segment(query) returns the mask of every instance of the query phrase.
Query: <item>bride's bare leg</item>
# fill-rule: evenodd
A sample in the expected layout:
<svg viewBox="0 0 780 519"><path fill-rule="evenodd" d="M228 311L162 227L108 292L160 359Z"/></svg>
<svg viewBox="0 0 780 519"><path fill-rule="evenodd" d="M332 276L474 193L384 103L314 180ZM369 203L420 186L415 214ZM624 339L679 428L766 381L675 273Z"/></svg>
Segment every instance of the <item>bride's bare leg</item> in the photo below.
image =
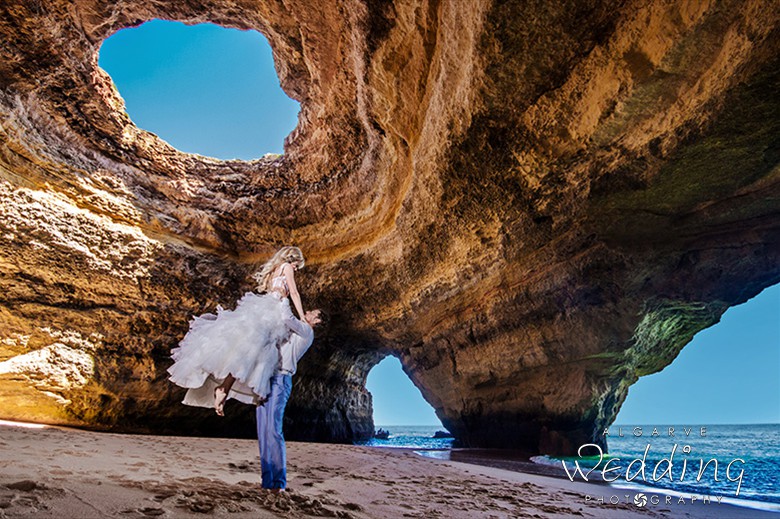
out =
<svg viewBox="0 0 780 519"><path fill-rule="evenodd" d="M224 381L215 389L215 407L216 413L220 416L224 416L224 406L227 396L235 381L235 379L232 375L228 374Z"/></svg>

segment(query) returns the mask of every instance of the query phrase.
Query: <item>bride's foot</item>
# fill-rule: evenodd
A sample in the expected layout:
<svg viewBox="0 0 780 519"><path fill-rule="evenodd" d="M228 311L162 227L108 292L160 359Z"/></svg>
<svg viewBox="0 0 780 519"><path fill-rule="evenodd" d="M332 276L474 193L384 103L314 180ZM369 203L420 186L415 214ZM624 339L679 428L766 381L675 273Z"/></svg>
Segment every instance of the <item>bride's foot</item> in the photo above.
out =
<svg viewBox="0 0 780 519"><path fill-rule="evenodd" d="M224 416L224 405L227 398L227 391L220 386L215 389L215 406L216 414L220 416Z"/></svg>

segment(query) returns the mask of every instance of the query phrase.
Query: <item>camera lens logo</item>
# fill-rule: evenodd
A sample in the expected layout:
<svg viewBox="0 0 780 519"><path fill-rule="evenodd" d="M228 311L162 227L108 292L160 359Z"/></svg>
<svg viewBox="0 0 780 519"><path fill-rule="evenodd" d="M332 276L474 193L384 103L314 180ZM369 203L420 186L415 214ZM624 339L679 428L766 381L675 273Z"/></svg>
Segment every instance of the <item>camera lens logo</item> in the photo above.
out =
<svg viewBox="0 0 780 519"><path fill-rule="evenodd" d="M637 493L639 494L635 494L634 499L633 498L634 504L638 507L643 507L646 505L647 501L645 494L641 493Z"/></svg>

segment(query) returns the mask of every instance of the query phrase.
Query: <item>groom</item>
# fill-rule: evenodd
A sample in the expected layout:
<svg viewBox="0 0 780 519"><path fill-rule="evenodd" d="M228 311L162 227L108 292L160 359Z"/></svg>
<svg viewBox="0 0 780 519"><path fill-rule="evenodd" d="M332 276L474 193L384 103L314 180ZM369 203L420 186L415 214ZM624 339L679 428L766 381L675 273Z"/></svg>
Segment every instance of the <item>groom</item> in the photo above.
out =
<svg viewBox="0 0 780 519"><path fill-rule="evenodd" d="M297 363L311 345L314 337L312 327L321 322L319 309L306 312L303 322L291 315L287 319L286 323L292 332L290 339L279 348L280 356L279 366L271 379L271 389L267 400L256 408L256 417L262 476L262 487L277 492L283 492L286 486L286 448L282 430L284 411L292 389L292 375L297 371Z"/></svg>

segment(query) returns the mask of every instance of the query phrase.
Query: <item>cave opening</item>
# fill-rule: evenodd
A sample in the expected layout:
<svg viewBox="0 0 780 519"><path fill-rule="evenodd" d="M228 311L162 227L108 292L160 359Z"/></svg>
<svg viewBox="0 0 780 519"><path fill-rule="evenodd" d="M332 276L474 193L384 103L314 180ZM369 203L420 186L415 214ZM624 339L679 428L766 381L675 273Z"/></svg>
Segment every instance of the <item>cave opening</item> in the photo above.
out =
<svg viewBox="0 0 780 519"><path fill-rule="evenodd" d="M276 70L271 48L266 38L259 31L232 29L209 23L191 24L155 19L136 27L119 30L104 40L99 50L98 65L111 76L115 87L124 101L127 114L138 127L153 133L180 151L226 160L232 159L247 160L284 154L284 139L297 127L300 105L282 90Z"/></svg>
<svg viewBox="0 0 780 519"><path fill-rule="evenodd" d="M755 424L776 423L780 421L780 311L780 283L766 289L745 303L729 308L721 317L720 322L697 333L691 342L684 347L674 361L659 372L644 376L629 388L629 393L615 421L615 425L720 424Z"/></svg>
<svg viewBox="0 0 780 519"><path fill-rule="evenodd" d="M424 398L422 394L403 370L400 360L392 355L387 355L370 370L366 380L366 387L372 396L373 416L375 427L392 428L411 426L435 427L441 429L443 427L433 408Z"/></svg>

